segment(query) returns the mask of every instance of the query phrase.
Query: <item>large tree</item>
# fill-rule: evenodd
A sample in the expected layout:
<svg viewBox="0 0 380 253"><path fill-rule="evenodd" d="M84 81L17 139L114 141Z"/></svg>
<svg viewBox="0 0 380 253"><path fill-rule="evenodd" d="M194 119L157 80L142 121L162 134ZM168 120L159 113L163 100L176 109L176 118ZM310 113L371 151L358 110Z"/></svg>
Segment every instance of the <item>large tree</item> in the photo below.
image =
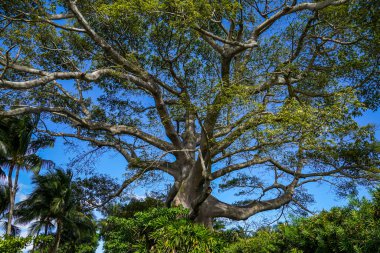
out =
<svg viewBox="0 0 380 253"><path fill-rule="evenodd" d="M209 225L213 217L225 217L241 220L263 211L277 209L294 202L302 207L307 195L304 191L306 184L319 181L329 182L343 189L357 185L376 182L379 178L379 154L371 126L359 127L354 118L367 109L375 109L379 102L379 28L378 23L379 1L331 0L300 1L224 0L152 0L20 1L15 0L1 2L1 47L0 64L4 67L0 76L1 100L1 116L41 112L49 123L40 130L53 136L70 137L89 142L94 146L116 149L128 162L130 171L135 173L127 177L121 188L110 196L117 196L131 183L154 171L164 172L172 176L174 182L167 198L167 205L181 205L191 210L191 218ZM240 205L229 204L211 194L211 190L220 186L220 190L239 189L237 193L246 197Z"/></svg>

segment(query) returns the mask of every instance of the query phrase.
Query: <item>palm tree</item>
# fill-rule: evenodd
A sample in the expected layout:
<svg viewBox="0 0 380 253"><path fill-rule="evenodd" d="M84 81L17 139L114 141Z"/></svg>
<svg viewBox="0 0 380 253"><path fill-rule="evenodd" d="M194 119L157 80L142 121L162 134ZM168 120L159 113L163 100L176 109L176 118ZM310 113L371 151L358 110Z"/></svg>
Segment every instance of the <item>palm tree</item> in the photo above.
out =
<svg viewBox="0 0 380 253"><path fill-rule="evenodd" d="M2 227L6 230L8 226L8 221L6 220L2 220L7 216L9 209L10 204L9 195L9 189L7 185L3 184L3 182L0 182L0 222ZM20 229L16 226L12 225L11 228L11 235L14 236L18 235L20 233Z"/></svg>
<svg viewBox="0 0 380 253"><path fill-rule="evenodd" d="M5 185L1 183L0 184L0 219L3 219L9 207L9 194L8 187Z"/></svg>
<svg viewBox="0 0 380 253"><path fill-rule="evenodd" d="M34 190L27 199L19 203L17 208L19 217L18 222L23 223L27 223L37 219L38 223L37 227L48 222L50 223L54 221L56 229L54 242L49 251L51 253L57 252L61 239L62 234L65 230L69 230L73 233L85 233L90 230L95 230L91 217L82 212L78 199L75 198L72 183L72 172L69 170L66 171L58 169L50 170L44 175L33 175L32 183L36 185ZM31 231L32 233L40 230L38 228Z"/></svg>
<svg viewBox="0 0 380 253"><path fill-rule="evenodd" d="M8 219L6 233L7 235L11 235L12 229L12 223L15 204L16 193L18 188L18 181L20 169L31 170L37 173L43 167L49 167L54 166L52 162L41 158L35 153L42 148L53 145L54 141L50 136L35 136L35 132L39 119L39 115L26 115L28 116L16 117L6 117L0 118L0 175L4 176L4 169L8 169L8 173L7 178L8 182L9 200ZM13 180L13 174L15 171L15 177Z"/></svg>

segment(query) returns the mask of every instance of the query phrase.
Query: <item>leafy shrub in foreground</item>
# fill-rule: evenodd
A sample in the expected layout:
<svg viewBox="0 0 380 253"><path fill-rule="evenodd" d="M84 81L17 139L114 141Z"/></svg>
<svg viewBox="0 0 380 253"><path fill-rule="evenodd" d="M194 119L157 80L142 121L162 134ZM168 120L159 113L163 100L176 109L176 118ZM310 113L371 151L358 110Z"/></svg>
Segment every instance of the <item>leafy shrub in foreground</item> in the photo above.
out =
<svg viewBox="0 0 380 253"><path fill-rule="evenodd" d="M236 243L236 231L230 230L219 232L211 231L201 225L195 224L187 219L188 211L180 208L154 208L144 212L135 213L131 218L110 217L103 222L101 231L105 242L105 253L159 252L194 253L296 253L307 253L311 252L324 253L334 252L345 253L380 253L380 189L373 193L373 200L352 200L347 207L339 208L333 208L329 211L324 211L312 217L295 219L292 223L280 224L273 228L263 228L259 230L251 238L240 238Z"/></svg>
<svg viewBox="0 0 380 253"><path fill-rule="evenodd" d="M340 208L334 208L329 211L324 211L317 215L307 218L298 219L289 224L281 224L274 228L264 229L260 230L251 238L243 239L238 242L231 245L224 251L227 253L246 253L250 252L259 253L284 253L307 252L327 253L332 252L353 253L380 253L380 190L373 193L373 201L365 200L353 200L348 207Z"/></svg>
<svg viewBox="0 0 380 253"><path fill-rule="evenodd" d="M10 237L0 238L0 252L15 253L19 253L30 243L31 239L30 237L24 238L19 237L15 237L9 236Z"/></svg>
<svg viewBox="0 0 380 253"><path fill-rule="evenodd" d="M194 224L186 218L189 211L179 208L153 208L148 211L136 213L133 218L128 219L115 217L111 217L103 222L102 235L105 241L104 248L106 253L145 252L175 252L179 253L183 252L202 253L220 252L224 244L222 237L217 233L209 230L202 225Z"/></svg>

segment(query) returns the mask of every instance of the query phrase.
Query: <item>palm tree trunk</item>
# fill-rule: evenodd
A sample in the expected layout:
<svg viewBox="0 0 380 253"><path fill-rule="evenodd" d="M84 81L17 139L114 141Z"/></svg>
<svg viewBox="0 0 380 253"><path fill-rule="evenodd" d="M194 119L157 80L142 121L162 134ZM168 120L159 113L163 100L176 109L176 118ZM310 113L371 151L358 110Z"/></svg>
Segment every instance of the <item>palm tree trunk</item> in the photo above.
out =
<svg viewBox="0 0 380 253"><path fill-rule="evenodd" d="M12 229L12 223L14 206L14 202L13 185L12 178L14 167L14 166L12 163L9 168L8 175L8 179L9 197L9 204L10 202L8 217L7 229L6 233L8 236L11 235Z"/></svg>
<svg viewBox="0 0 380 253"><path fill-rule="evenodd" d="M49 252L50 253L56 253L58 250L61 237L62 229L62 224L60 220L57 220L57 229L56 233L53 248L52 246Z"/></svg>
<svg viewBox="0 0 380 253"><path fill-rule="evenodd" d="M47 236L48 232L48 227L46 223L44 230L44 235Z"/></svg>

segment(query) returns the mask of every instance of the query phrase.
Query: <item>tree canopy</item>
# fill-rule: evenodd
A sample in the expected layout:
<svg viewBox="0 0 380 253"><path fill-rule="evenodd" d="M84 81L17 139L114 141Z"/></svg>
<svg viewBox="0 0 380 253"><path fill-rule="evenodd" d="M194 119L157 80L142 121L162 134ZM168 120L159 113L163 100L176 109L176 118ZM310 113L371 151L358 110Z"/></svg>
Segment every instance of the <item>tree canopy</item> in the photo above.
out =
<svg viewBox="0 0 380 253"><path fill-rule="evenodd" d="M379 181L379 144L374 140L374 126L360 126L354 119L367 109L376 109L379 104L379 1L369 0L262 1L258 0L188 0L184 1L150 0L100 0L78 1L71 0L23 1L3 1L0 5L0 63L2 67L0 79L1 96L0 115L9 116L39 112L46 124L40 124L39 131L57 137L73 138L86 141L97 147L114 149L128 161L129 173L120 188L108 197L116 197L130 184L158 170L171 175L174 182L167 196L167 204L188 208L192 219L209 225L214 217L223 217L240 220L264 211L277 209L289 204L295 204L303 208L310 197L305 191L308 183L324 181L336 186L344 192L360 184L369 185ZM238 189L240 204L230 204L212 194L216 189L223 190Z"/></svg>

